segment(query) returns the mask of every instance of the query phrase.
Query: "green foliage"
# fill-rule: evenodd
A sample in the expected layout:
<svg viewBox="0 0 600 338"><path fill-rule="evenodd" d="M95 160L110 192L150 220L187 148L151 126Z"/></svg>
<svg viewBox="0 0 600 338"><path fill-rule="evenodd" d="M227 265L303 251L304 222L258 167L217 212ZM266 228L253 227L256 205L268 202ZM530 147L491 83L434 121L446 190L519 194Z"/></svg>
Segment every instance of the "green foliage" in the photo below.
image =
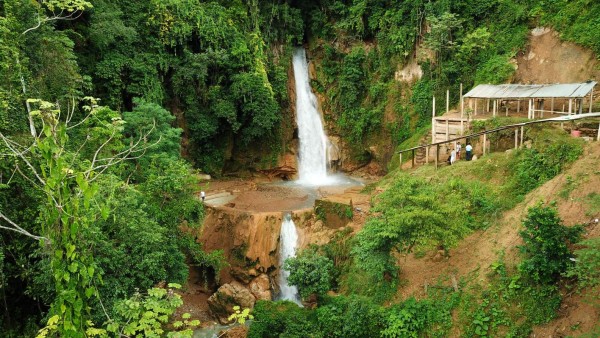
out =
<svg viewBox="0 0 600 338"><path fill-rule="evenodd" d="M565 274L566 277L573 277L577 278L579 288L584 288L588 287L597 289L600 285L600 238L592 238L578 243L581 246L573 252L575 259L575 264L569 265Z"/></svg>
<svg viewBox="0 0 600 338"><path fill-rule="evenodd" d="M525 194L553 177L562 171L565 166L574 161L582 154L582 148L581 143L576 140L572 140L564 136L553 137L549 134L537 138L534 147L530 149L524 149L519 152L519 155L514 157L513 162L514 173L513 179L513 189L521 194Z"/></svg>
<svg viewBox="0 0 600 338"><path fill-rule="evenodd" d="M492 57L482 64L480 68L478 69L474 80L476 84L500 84L506 82L512 75L515 71L515 68L513 64L511 64L509 56L497 55Z"/></svg>
<svg viewBox="0 0 600 338"><path fill-rule="evenodd" d="M143 295L139 293L134 294L131 298L121 301L115 304L115 312L116 316L106 324L106 332L98 331L96 335L103 336L108 336L107 334L123 335L133 337L163 337L166 332L165 326L176 309L183 304L180 295L176 294L174 290L181 287L177 284L169 284L169 289L159 288L150 288L147 295ZM181 317L185 320L172 323L174 328L183 330L170 332L165 336L170 337L192 337L193 333L192 329L196 327L201 323L197 320L190 320L190 314L185 314Z"/></svg>
<svg viewBox="0 0 600 338"><path fill-rule="evenodd" d="M383 322L383 317L384 311L383 307L374 304L370 299L356 296L336 296L325 300L325 303L315 310L316 314L319 330L323 337L363 337L375 335L382 330Z"/></svg>
<svg viewBox="0 0 600 338"><path fill-rule="evenodd" d="M451 187L445 187L431 184L423 180L407 175L393 182L391 186L383 193L379 195L377 203L372 210L379 215L369 219L361 232L356 235L356 243L352 250L356 265L374 280L370 287L375 287L384 281L385 275L396 277L397 271L392 252L409 252L416 246L439 246L446 249L453 245L469 231L465 221L467 214L467 208L459 207L464 205L463 199L459 192Z"/></svg>
<svg viewBox="0 0 600 338"><path fill-rule="evenodd" d="M309 247L299 253L296 257L288 258L283 266L287 271L291 271L288 280L289 284L297 286L302 298L305 299L312 294L316 294L321 296L331 289L332 272L333 268L333 262L327 257L319 253L316 247Z"/></svg>
<svg viewBox="0 0 600 338"><path fill-rule="evenodd" d="M572 227L570 228L563 226L556 209L538 204L528 210L528 215L523 221L524 230L520 231L520 235L524 241L524 245L520 247L526 257L519 267L522 272L537 283L548 284L555 282L571 263L569 259L571 255L568 244L576 242L582 231L581 227Z"/></svg>
<svg viewBox="0 0 600 338"><path fill-rule="evenodd" d="M448 299L447 297L438 298L434 297L418 301L412 297L399 304L393 306L387 311L386 318L385 329L381 331L381 337L421 337L425 335L435 337L441 337L447 335L451 324L452 318L451 311L456 305L457 297L453 296Z"/></svg>
<svg viewBox="0 0 600 338"><path fill-rule="evenodd" d="M248 334L248 338L274 338L283 337L298 338L314 336L318 336L318 328L313 324L316 321L314 313L307 309L298 307L295 303L288 301L282 301L272 302L259 300L255 305L253 312L255 320L251 324Z"/></svg>
<svg viewBox="0 0 600 338"><path fill-rule="evenodd" d="M247 320L253 320L254 316L250 314L250 309L246 308L242 311L239 306L235 305L232 310L236 311L228 317L228 321L234 321L234 323L244 324Z"/></svg>

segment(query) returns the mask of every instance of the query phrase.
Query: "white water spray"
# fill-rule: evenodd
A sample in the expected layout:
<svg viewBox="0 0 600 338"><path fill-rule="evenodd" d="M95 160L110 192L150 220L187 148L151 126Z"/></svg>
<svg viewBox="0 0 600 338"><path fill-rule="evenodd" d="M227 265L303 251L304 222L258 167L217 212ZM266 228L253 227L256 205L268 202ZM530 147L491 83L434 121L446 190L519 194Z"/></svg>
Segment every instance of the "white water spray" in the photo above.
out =
<svg viewBox="0 0 600 338"><path fill-rule="evenodd" d="M327 160L326 155L327 141L320 115L317 109L317 100L311 89L309 79L307 62L304 48L297 48L294 52L293 59L293 63L296 91L296 117L298 129L299 143L299 184L315 186L328 184L330 180L327 174Z"/></svg>
<svg viewBox="0 0 600 338"><path fill-rule="evenodd" d="M301 304L296 286L288 285L288 279L290 272L284 269L283 266L286 259L291 257L295 257L297 244L298 240L298 236L295 225L290 214L286 214L281 227L280 240L280 273L279 277L280 291L280 299L293 301L301 306Z"/></svg>

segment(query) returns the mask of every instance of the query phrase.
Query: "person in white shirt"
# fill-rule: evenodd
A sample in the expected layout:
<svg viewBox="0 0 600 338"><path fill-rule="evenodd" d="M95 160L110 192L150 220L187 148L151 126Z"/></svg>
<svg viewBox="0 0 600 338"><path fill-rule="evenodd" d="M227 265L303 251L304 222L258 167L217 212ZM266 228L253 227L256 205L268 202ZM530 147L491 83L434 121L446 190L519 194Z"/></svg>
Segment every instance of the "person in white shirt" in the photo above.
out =
<svg viewBox="0 0 600 338"><path fill-rule="evenodd" d="M206 196L204 191L201 191L200 196L203 203L205 199L205 195Z"/></svg>
<svg viewBox="0 0 600 338"><path fill-rule="evenodd" d="M468 143L465 148L466 154L466 160L469 161L471 160L473 154L472 153L472 146Z"/></svg>
<svg viewBox="0 0 600 338"><path fill-rule="evenodd" d="M460 158L460 154L462 147L461 143L457 143L456 146L456 159L459 160Z"/></svg>

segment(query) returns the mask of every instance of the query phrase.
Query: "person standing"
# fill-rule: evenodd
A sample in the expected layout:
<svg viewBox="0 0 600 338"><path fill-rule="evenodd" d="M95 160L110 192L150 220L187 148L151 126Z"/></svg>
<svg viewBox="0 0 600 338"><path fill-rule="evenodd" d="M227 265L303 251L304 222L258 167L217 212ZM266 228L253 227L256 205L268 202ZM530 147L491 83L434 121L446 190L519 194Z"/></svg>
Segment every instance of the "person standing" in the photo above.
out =
<svg viewBox="0 0 600 338"><path fill-rule="evenodd" d="M203 203L204 203L205 199L206 196L204 191L201 191L200 196Z"/></svg>
<svg viewBox="0 0 600 338"><path fill-rule="evenodd" d="M466 146L465 148L466 154L466 160L469 161L471 160L473 154L472 153L472 146L468 142Z"/></svg>
<svg viewBox="0 0 600 338"><path fill-rule="evenodd" d="M456 150L452 150L451 152L450 159L450 165L454 164L456 160Z"/></svg>
<svg viewBox="0 0 600 338"><path fill-rule="evenodd" d="M462 147L461 143L457 143L456 148L456 160L459 160L460 159L460 155Z"/></svg>

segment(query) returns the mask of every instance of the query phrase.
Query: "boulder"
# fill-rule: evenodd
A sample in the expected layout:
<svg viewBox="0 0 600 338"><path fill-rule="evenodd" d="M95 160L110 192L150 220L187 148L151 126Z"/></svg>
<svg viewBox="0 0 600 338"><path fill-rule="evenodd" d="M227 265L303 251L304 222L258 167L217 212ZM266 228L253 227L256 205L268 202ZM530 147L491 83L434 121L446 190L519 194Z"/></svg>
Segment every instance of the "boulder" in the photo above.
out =
<svg viewBox="0 0 600 338"><path fill-rule="evenodd" d="M261 274L256 278L249 284L249 289L253 296L258 300L272 300L272 293L270 289L270 281L269 277L265 274Z"/></svg>
<svg viewBox="0 0 600 338"><path fill-rule="evenodd" d="M253 308L256 299L252 293L239 282L234 281L230 283L222 285L208 300L208 304L211 311L221 324L228 324L228 317L234 312L233 307L237 305L243 309L246 308Z"/></svg>

